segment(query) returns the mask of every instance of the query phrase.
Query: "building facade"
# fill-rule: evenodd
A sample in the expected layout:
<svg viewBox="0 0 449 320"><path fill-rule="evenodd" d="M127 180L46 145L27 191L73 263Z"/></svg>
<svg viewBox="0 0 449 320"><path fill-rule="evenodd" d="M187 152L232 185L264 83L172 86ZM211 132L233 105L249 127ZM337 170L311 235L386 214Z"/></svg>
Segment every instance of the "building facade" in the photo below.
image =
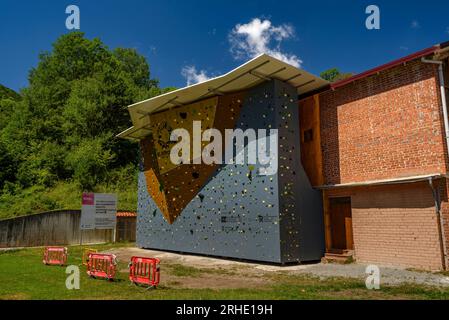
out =
<svg viewBox="0 0 449 320"><path fill-rule="evenodd" d="M142 152L137 229L137 242L140 247L280 263L312 261L323 258L352 258L359 262L409 267L432 270L442 270L448 267L447 252L449 245L448 158L447 138L449 130L447 115L448 43L429 48L350 78L332 84L266 55L261 56L223 76L133 105L129 109L134 126L118 136L140 142ZM177 126L193 129L182 121L205 120L207 128L279 128L279 171L269 178L256 175L257 167L245 165L173 166L168 161L170 131Z"/></svg>
<svg viewBox="0 0 449 320"><path fill-rule="evenodd" d="M442 48L438 46L418 53L333 85L322 92L305 98L300 101L302 112L319 113L318 120L310 130L316 130L315 140L303 141L303 148L318 149L318 156L304 160L314 186L323 191L325 226L326 250L329 256L347 254L353 256L357 261L434 270L444 269L447 265L446 250L448 239L447 170L448 163L443 102L441 68L445 79L449 77L447 70L447 61ZM442 61L442 67L434 61Z"/></svg>

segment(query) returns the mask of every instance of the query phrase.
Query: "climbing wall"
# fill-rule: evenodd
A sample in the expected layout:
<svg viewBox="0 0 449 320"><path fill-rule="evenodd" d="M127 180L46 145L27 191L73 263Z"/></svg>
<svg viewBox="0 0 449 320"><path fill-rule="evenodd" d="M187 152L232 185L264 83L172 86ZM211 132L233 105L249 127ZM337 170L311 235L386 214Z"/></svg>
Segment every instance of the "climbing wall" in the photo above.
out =
<svg viewBox="0 0 449 320"><path fill-rule="evenodd" d="M322 197L321 192L313 189L301 161L299 115L296 90L283 82L275 81L275 98L277 125L279 132L279 167L278 171L280 208L279 213L280 217L281 249L281 258L282 262L305 261L313 261L320 260L324 255L325 248Z"/></svg>
<svg viewBox="0 0 449 320"><path fill-rule="evenodd" d="M301 216L322 217L320 194L311 188L300 162L297 99L295 89L281 82L275 80L263 84L246 92L206 100L195 105L178 108L156 115L151 121L165 132L156 131L141 142L142 158L139 179L137 238L139 247L246 259L278 263L305 261L322 255L321 241L322 233L310 238L307 232L301 231L308 226L301 222ZM166 138L171 128L184 126L180 119L191 121L183 127L190 130L192 119L206 118L205 122L224 133L224 129L279 129L279 169L276 175L266 176L259 174L260 165L236 164L212 165L202 165L185 164L177 166L167 162ZM250 144L257 141L247 141L242 151L246 152ZM303 250L304 245L313 248ZM319 245L308 244L314 241Z"/></svg>
<svg viewBox="0 0 449 320"><path fill-rule="evenodd" d="M175 108L159 113L150 116L150 126L152 134L141 141L141 148L143 155L143 172L146 178L147 190L162 213L166 221L170 224L174 223L179 215L217 170L219 166L214 164L210 165L202 164L183 164L175 165L170 159L170 150L177 142L170 141L171 132L175 129L184 129L193 137L193 121L201 121L202 131L213 128L220 130L223 136L225 128L233 128L240 111L244 95L238 93L224 97L208 99L191 105ZM191 147L190 159L194 160L193 148ZM209 142L202 142L201 148L202 150Z"/></svg>

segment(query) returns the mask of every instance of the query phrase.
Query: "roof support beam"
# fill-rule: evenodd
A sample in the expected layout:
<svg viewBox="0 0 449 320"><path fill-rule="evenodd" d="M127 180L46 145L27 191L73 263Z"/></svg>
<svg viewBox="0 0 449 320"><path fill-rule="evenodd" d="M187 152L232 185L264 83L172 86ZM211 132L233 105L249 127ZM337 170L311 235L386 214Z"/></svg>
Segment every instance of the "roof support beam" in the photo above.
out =
<svg viewBox="0 0 449 320"><path fill-rule="evenodd" d="M271 78L256 71L251 71L248 73L258 78L266 81L270 81L271 79Z"/></svg>
<svg viewBox="0 0 449 320"><path fill-rule="evenodd" d="M316 81L314 78L313 80L311 80L298 86L296 86L296 89L303 87L312 83Z"/></svg>
<svg viewBox="0 0 449 320"><path fill-rule="evenodd" d="M274 75L280 72L285 70L286 68L287 67L283 67L267 75L261 74L263 73L258 72L255 70L248 72L252 75L259 78L260 79L267 81L271 81L272 80Z"/></svg>
<svg viewBox="0 0 449 320"><path fill-rule="evenodd" d="M210 88L208 89L209 93L215 93L217 95L223 96L226 94L214 88Z"/></svg>
<svg viewBox="0 0 449 320"><path fill-rule="evenodd" d="M153 110L149 112L141 113L144 115L139 119L142 119L147 116L151 114L156 112L156 111L169 104L172 104L179 105L179 103L174 102L180 97L176 96L163 104L157 107Z"/></svg>
<svg viewBox="0 0 449 320"><path fill-rule="evenodd" d="M283 71L286 70L286 67L283 67L273 72L268 75L267 76L267 77L271 77L278 73Z"/></svg>
<svg viewBox="0 0 449 320"><path fill-rule="evenodd" d="M300 73L296 74L296 75L289 78L284 81L287 82L288 82L297 78L303 75L301 74L303 73Z"/></svg>
<svg viewBox="0 0 449 320"><path fill-rule="evenodd" d="M233 78L221 85L217 87L212 90L209 87L208 92L207 92L200 96L197 100L198 100L210 94L210 93L220 89L237 80L241 78L249 73L258 69L264 65L268 64L271 61L269 60L265 60L264 62L256 66L248 71L237 76Z"/></svg>

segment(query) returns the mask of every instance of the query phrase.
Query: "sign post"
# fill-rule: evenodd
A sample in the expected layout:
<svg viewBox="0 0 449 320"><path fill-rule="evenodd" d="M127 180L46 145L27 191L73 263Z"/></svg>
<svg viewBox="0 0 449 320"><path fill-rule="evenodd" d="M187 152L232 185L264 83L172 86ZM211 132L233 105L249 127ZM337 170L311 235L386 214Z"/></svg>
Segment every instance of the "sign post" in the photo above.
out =
<svg viewBox="0 0 449 320"><path fill-rule="evenodd" d="M117 205L117 196L114 194L105 194L83 193L82 202L82 210L80 224L80 245L82 245L83 230L104 230L113 229L114 237L113 241L115 242Z"/></svg>

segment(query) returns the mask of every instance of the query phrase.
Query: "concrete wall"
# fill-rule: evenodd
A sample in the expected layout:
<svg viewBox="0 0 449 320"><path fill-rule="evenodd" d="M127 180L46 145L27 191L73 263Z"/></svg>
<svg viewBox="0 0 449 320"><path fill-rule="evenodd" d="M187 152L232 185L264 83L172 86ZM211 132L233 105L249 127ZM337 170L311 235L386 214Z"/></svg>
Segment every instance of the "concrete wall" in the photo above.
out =
<svg viewBox="0 0 449 320"><path fill-rule="evenodd" d="M0 221L0 247L25 247L55 245L67 245L80 244L80 237L81 233L79 229L81 211L77 210L63 210L43 213L27 216L9 219ZM113 230L87 230L82 233L83 243L87 244L113 242Z"/></svg>

